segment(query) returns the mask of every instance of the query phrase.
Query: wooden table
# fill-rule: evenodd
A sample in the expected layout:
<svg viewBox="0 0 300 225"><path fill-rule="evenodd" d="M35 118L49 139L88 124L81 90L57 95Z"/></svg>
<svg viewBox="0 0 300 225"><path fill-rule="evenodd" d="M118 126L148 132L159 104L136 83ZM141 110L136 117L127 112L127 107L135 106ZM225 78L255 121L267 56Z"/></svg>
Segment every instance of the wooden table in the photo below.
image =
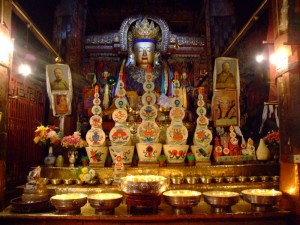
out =
<svg viewBox="0 0 300 225"><path fill-rule="evenodd" d="M174 214L173 209L163 201L158 208L158 212L154 214L151 210L144 208L136 209L135 211L128 213L126 204L123 202L120 206L115 209L115 215L95 215L94 209L88 204L81 208L81 214L77 215L59 215L52 211L41 213L17 213L11 212L11 206L4 209L4 211L0 212L0 224L11 225L18 224L27 225L29 224L44 225L109 225L126 224L130 225L153 224L162 224L166 225L171 224L185 224L226 225L231 224L242 225L291 225L292 213L288 211L277 209L271 212L258 213L251 211L251 205L241 200L237 204L232 207L232 213L222 214L213 214L209 205L207 205L202 198L198 206L194 207L191 214L181 215Z"/></svg>

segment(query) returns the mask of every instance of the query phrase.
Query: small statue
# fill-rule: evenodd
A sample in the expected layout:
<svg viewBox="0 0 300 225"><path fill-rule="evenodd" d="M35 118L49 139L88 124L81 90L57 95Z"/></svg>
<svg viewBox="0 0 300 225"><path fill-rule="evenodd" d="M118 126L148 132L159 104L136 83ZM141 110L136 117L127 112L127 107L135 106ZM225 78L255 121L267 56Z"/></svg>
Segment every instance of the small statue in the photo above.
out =
<svg viewBox="0 0 300 225"><path fill-rule="evenodd" d="M28 181L25 186L22 196L22 201L25 202L43 201L47 201L49 198L46 185L43 181L40 176L41 172L41 167L39 166L30 171L27 177L27 181Z"/></svg>
<svg viewBox="0 0 300 225"><path fill-rule="evenodd" d="M247 147L246 147L248 151L248 155L253 156L254 161L256 158L254 143L252 139L250 138L248 138L247 143Z"/></svg>
<svg viewBox="0 0 300 225"><path fill-rule="evenodd" d="M41 167L39 166L35 168L31 171L29 173L27 177L27 181L29 182L30 181L34 181L38 179L39 177L40 179Z"/></svg>

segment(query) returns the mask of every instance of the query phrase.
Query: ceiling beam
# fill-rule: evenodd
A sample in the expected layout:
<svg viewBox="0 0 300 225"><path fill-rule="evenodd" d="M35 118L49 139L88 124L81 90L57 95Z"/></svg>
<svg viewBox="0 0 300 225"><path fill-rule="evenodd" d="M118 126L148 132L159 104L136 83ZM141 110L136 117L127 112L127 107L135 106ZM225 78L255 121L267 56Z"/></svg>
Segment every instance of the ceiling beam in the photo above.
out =
<svg viewBox="0 0 300 225"><path fill-rule="evenodd" d="M233 40L227 48L222 55L224 57L229 55L229 54L233 49L233 48L240 40L246 33L250 28L259 18L260 14L264 11L267 6L267 4L269 0L264 0L264 1L259 7L253 14L246 24L244 26Z"/></svg>
<svg viewBox="0 0 300 225"><path fill-rule="evenodd" d="M55 57L57 57L61 58L59 54L47 39L42 33L25 11L20 5L13 0L12 1L12 9L15 14L25 23L27 27L36 37Z"/></svg>

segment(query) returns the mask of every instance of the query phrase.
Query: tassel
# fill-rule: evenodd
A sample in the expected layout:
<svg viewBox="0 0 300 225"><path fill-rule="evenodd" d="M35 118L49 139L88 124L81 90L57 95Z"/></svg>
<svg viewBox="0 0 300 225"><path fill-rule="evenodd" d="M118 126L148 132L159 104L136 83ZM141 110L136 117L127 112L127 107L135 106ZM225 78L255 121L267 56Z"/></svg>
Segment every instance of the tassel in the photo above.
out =
<svg viewBox="0 0 300 225"><path fill-rule="evenodd" d="M187 93L186 87L183 87L182 90L182 97L183 107L186 109L188 109L188 106Z"/></svg>
<svg viewBox="0 0 300 225"><path fill-rule="evenodd" d="M104 91L103 105L104 109L108 109L109 105L109 88L108 84L105 84Z"/></svg>

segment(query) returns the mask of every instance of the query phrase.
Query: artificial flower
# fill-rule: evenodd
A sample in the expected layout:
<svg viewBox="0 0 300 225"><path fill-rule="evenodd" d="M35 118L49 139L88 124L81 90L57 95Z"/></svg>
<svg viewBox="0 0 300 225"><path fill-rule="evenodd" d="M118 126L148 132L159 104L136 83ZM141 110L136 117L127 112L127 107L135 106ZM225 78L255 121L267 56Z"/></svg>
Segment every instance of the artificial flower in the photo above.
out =
<svg viewBox="0 0 300 225"><path fill-rule="evenodd" d="M59 144L61 138L60 133L59 133L54 130L58 129L57 127L53 126L47 126L41 125L37 127L34 133L34 138L33 140L37 145L38 143L43 144L48 144L46 143L55 144Z"/></svg>
<svg viewBox="0 0 300 225"><path fill-rule="evenodd" d="M270 151L271 155L271 159L277 160L279 159L280 151L280 141L279 132L277 131L272 131L268 133L263 139L265 143Z"/></svg>
<svg viewBox="0 0 300 225"><path fill-rule="evenodd" d="M278 131L272 131L268 133L263 139L264 140L266 145L270 148L275 147L275 148L279 148L280 144L280 140L279 133Z"/></svg>
<svg viewBox="0 0 300 225"><path fill-rule="evenodd" d="M86 141L81 138L81 136L80 132L74 132L73 135L70 135L63 137L61 141L61 145L66 148L82 148L87 146L87 145Z"/></svg>
<svg viewBox="0 0 300 225"><path fill-rule="evenodd" d="M90 167L86 166L83 167L81 166L77 168L76 172L78 179L84 182L88 182L95 178L96 176L96 171Z"/></svg>

